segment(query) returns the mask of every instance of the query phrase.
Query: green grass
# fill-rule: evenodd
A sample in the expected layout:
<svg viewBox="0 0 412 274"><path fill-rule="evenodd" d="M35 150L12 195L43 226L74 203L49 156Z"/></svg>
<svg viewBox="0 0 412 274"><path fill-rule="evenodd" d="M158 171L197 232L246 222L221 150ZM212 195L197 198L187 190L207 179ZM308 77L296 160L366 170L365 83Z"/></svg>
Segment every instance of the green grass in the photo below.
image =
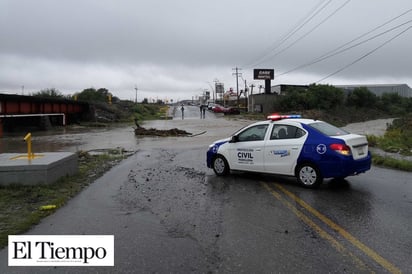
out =
<svg viewBox="0 0 412 274"><path fill-rule="evenodd" d="M380 166L387 167L399 170L411 172L412 170L412 163L411 161L396 159L391 157L376 155L374 154L372 157L372 161L374 165Z"/></svg>
<svg viewBox="0 0 412 274"><path fill-rule="evenodd" d="M166 112L167 106L163 105L153 104L137 104L134 108L134 115L139 121L146 120L153 120L162 119Z"/></svg>
<svg viewBox="0 0 412 274"><path fill-rule="evenodd" d="M385 134L380 143L380 145L383 149L387 151L398 152L403 155L412 155L412 130L394 129L389 129Z"/></svg>
<svg viewBox="0 0 412 274"><path fill-rule="evenodd" d="M401 155L408 156L412 156L412 116L411 115L395 119L391 125L387 129L384 136L367 135L369 146L372 147L376 147L381 149L384 151L392 153L397 153ZM412 162L407 160L393 158L393 157L377 155L373 155L373 164L387 167L405 171L412 171Z"/></svg>
<svg viewBox="0 0 412 274"><path fill-rule="evenodd" d="M25 186L19 185L1 186L0 191L0 248L6 247L9 235L14 235L23 233L27 231L34 225L39 223L41 219L49 215L62 206L70 199L112 167L126 157L121 154L105 154L92 156L87 153L79 153L79 172L75 175L61 178L55 183L48 185ZM55 205L56 208L44 211L41 207L45 205Z"/></svg>
<svg viewBox="0 0 412 274"><path fill-rule="evenodd" d="M396 153L407 156L412 156L412 117L402 117L394 120L393 124L388 127L386 132L385 132L384 136L367 136L370 147L377 147L387 152Z"/></svg>

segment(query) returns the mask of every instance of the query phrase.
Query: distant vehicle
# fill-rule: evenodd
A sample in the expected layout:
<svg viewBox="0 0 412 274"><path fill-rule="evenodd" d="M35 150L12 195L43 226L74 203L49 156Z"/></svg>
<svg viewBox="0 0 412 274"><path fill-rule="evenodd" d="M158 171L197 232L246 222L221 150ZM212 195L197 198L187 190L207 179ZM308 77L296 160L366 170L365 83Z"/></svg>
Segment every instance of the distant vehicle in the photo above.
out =
<svg viewBox="0 0 412 274"><path fill-rule="evenodd" d="M209 102L207 105L207 109L210 110L212 110L214 106L218 105L217 104Z"/></svg>
<svg viewBox="0 0 412 274"><path fill-rule="evenodd" d="M222 106L216 104L212 107L212 111L216 113L224 113L225 108Z"/></svg>
<svg viewBox="0 0 412 274"><path fill-rule="evenodd" d="M295 176L301 185L308 188L314 188L319 186L325 178L335 178L342 179L348 176L355 175L368 171L371 166L371 158L366 137L361 135L353 134L322 121L309 119L303 119L298 115L282 115L274 114L268 116L268 120L254 123L241 129L232 136L215 142L209 146L207 153L207 166L213 169L217 176L226 175L232 170L275 174Z"/></svg>

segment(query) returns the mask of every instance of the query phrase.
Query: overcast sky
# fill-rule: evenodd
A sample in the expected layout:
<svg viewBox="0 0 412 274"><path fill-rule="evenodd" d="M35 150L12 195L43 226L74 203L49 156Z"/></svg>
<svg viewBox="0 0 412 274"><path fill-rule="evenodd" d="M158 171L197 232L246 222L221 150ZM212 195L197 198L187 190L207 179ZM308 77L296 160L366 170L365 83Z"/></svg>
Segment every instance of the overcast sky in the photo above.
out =
<svg viewBox="0 0 412 274"><path fill-rule="evenodd" d="M188 99L202 94L204 89L210 90L216 80L224 83L225 89L236 88L236 77L232 75L235 67L241 68L242 83L260 85L265 83L253 79L253 68L270 68L275 70L275 79L271 84L386 84L405 83L412 87L412 2L408 0L294 0L287 1L271 0L53 0L0 0L0 92L5 93L29 94L43 89L54 88L65 94L73 94L89 87L106 88L116 96L125 99L135 100L135 85L138 89L138 100L145 98L174 99Z"/></svg>

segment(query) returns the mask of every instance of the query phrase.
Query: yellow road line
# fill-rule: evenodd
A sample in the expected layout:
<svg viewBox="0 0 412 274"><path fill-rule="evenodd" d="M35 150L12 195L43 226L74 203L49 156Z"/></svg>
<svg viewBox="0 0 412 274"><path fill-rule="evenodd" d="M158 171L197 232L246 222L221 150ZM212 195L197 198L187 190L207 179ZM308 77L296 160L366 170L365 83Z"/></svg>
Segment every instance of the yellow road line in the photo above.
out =
<svg viewBox="0 0 412 274"><path fill-rule="evenodd" d="M285 205L296 215L304 222L320 235L323 238L330 242L335 249L339 252L344 255L349 255L350 258L355 261L356 265L361 269L370 271L372 273L373 271L361 260L348 250L332 236L321 228L302 212L298 210L295 206L285 199L277 192L268 186L267 183L261 182L261 183L271 194Z"/></svg>
<svg viewBox="0 0 412 274"><path fill-rule="evenodd" d="M343 237L360 250L391 273L401 273L401 270L388 261L373 250L361 242L340 226L327 217L322 214L295 195L287 190L283 187L276 183L275 182L274 186L292 199L327 225L331 228L337 232Z"/></svg>

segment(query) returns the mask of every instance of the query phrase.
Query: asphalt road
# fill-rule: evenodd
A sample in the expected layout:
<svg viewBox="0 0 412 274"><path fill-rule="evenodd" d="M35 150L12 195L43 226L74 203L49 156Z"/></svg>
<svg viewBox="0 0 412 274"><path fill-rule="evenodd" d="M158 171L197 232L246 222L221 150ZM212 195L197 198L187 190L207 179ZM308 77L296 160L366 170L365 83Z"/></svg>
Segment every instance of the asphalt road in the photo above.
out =
<svg viewBox="0 0 412 274"><path fill-rule="evenodd" d="M0 251L0 273L372 273L412 273L412 183L410 173L374 167L368 173L348 178L346 182L325 181L319 190L302 189L293 178L251 174L235 173L227 177L216 177L213 172L205 166L205 155L208 144L214 140L230 135L235 129L250 122L244 121L227 121L208 112L206 120L200 120L198 108L186 106L184 120L162 121L153 122L147 125L162 128L176 127L194 133L208 132L195 137L165 138L146 138L137 140L137 152L100 178L62 208L35 227L27 234L107 234L115 236L115 267L7 267L7 249Z"/></svg>

